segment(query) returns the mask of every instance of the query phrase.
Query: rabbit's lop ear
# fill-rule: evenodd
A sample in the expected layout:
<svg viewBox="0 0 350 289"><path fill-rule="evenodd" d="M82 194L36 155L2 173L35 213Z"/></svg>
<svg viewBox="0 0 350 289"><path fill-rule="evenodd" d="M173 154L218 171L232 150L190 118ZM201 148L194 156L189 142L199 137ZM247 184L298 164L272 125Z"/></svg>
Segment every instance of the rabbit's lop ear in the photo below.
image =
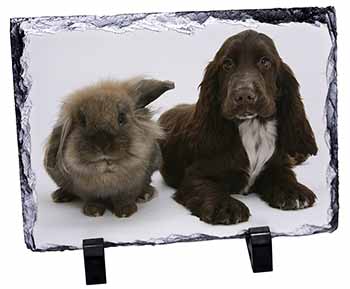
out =
<svg viewBox="0 0 350 289"><path fill-rule="evenodd" d="M62 123L54 128L49 137L45 150L44 164L48 172L55 173L58 167L63 171L68 171L64 163L64 159L63 152L66 139L70 131L72 122L70 117L65 120L66 121L62 121Z"/></svg>
<svg viewBox="0 0 350 289"><path fill-rule="evenodd" d="M142 108L146 106L150 103L155 100L159 97L165 92L169 90L174 88L175 86L174 82L166 80L167 81L163 81L152 79L144 79L137 81L134 85L134 87L136 91L136 108Z"/></svg>
<svg viewBox="0 0 350 289"><path fill-rule="evenodd" d="M68 172L68 171L65 165L64 160L63 152L66 140L67 137L70 132L72 124L72 121L70 117L68 117L64 122L62 126L60 137L57 154L57 161L61 166L64 171Z"/></svg>

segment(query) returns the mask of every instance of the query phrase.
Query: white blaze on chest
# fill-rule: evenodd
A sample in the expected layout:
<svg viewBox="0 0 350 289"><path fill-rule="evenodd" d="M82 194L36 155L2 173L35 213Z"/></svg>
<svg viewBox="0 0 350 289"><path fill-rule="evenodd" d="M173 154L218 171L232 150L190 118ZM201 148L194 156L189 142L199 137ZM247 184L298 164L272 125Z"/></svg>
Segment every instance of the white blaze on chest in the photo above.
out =
<svg viewBox="0 0 350 289"><path fill-rule="evenodd" d="M242 143L247 154L249 161L249 166L247 170L249 175L248 185L243 189L241 193L247 193L250 187L254 184L255 180L260 173L263 169L266 162L270 159L274 152L275 148L275 142L277 134L276 125L276 120L262 122L255 118L243 121L239 126L239 131L241 138Z"/></svg>

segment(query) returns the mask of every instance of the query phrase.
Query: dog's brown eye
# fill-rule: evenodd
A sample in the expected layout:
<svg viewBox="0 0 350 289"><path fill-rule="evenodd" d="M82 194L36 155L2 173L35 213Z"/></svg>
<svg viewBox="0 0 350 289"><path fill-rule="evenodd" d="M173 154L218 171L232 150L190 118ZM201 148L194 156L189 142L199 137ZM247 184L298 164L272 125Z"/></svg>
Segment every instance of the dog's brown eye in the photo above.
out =
<svg viewBox="0 0 350 289"><path fill-rule="evenodd" d="M233 68L234 64L232 59L228 58L224 60L223 64L223 68L225 71L229 71Z"/></svg>
<svg viewBox="0 0 350 289"><path fill-rule="evenodd" d="M118 116L118 120L119 126L123 126L125 124L127 120L126 118L126 114L124 112L120 112Z"/></svg>
<svg viewBox="0 0 350 289"><path fill-rule="evenodd" d="M263 68L268 69L270 68L272 64L270 60L266 57L262 57L259 62L259 63Z"/></svg>

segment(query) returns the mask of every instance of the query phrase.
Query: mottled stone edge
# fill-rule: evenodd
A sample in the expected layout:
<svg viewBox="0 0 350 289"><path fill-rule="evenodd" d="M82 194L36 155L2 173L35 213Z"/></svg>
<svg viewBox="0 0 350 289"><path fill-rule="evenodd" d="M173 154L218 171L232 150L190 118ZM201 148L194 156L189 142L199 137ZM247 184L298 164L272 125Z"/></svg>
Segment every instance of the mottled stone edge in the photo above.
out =
<svg viewBox="0 0 350 289"><path fill-rule="evenodd" d="M36 247L33 235L33 230L37 215L37 206L36 197L32 189L35 179L30 166L30 134L29 117L31 104L28 98L31 83L25 75L26 64L22 59L25 46L25 39L26 33L21 24L32 23L37 20L43 29L52 21L61 21L67 26L61 30L76 30L80 27L74 25L77 23L93 26L108 31L109 26L119 29L123 29L137 21L141 21L150 15L161 16L171 15L182 18L201 25L211 18L222 20L248 22L252 20L263 23L278 24L297 22L318 25L319 23L327 25L332 43L327 69L328 91L325 106L325 112L327 123L326 137L330 152L331 159L328 170L328 180L331 191L331 205L329 214L332 216L328 226L323 227L308 225L303 226L297 233L272 233L273 237L280 236L299 236L325 232L332 232L337 229L339 208L338 195L338 145L337 122L337 43L336 16L334 7L309 7L304 8L241 10L211 11L201 12L196 11L172 13L154 13L126 14L114 16L78 16L56 17L12 18L10 25L13 77L19 156L19 161L24 229L25 242L28 248L34 251L56 251L82 249L81 247L58 245L53 244L44 249ZM245 234L245 230L240 233L230 236L221 237L202 234L196 234L188 236L176 235L150 241L120 242L122 243L105 242L106 247L136 245L154 245L209 240L243 238ZM192 28L186 27L178 32L190 33ZM56 31L47 31L48 34Z"/></svg>

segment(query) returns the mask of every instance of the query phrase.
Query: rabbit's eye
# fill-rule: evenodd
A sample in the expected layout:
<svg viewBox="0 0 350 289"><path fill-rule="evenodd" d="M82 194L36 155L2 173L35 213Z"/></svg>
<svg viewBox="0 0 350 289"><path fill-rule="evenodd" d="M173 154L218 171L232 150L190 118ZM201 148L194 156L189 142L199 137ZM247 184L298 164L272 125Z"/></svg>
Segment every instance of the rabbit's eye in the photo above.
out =
<svg viewBox="0 0 350 289"><path fill-rule="evenodd" d="M82 127L86 127L87 125L86 117L85 116L83 112L81 110L79 113L79 120L81 124Z"/></svg>
<svg viewBox="0 0 350 289"><path fill-rule="evenodd" d="M122 126L126 123L127 119L126 118L126 114L124 112L120 112L118 116L118 122L120 126Z"/></svg>

